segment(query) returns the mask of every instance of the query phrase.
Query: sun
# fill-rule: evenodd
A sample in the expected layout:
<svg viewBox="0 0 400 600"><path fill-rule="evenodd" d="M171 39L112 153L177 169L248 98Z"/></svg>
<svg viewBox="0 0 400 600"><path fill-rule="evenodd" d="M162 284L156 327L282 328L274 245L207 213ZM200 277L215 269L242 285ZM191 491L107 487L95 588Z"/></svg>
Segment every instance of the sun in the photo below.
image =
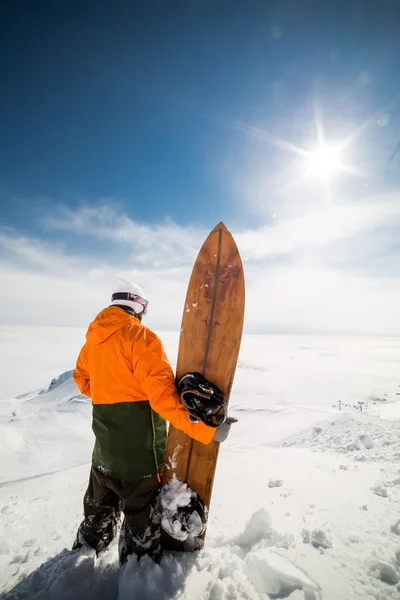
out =
<svg viewBox="0 0 400 600"><path fill-rule="evenodd" d="M326 180L330 179L339 172L341 168L340 153L339 149L331 146L320 146L318 149L308 155L308 174Z"/></svg>

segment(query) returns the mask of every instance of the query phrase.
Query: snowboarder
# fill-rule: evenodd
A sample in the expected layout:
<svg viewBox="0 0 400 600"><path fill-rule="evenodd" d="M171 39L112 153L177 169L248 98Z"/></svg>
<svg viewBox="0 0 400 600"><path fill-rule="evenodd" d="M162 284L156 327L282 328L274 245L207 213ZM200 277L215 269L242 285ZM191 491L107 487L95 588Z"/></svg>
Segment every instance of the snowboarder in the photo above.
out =
<svg viewBox="0 0 400 600"><path fill-rule="evenodd" d="M226 407L219 389L209 383L199 374L190 374L182 379L177 390L173 373L159 338L141 322L148 305L141 288L126 279L114 278L112 282L112 304L99 313L88 329L85 343L79 355L73 377L82 394L93 400L93 429L95 440L88 488L84 496L84 519L79 527L73 548L77 549L86 544L95 549L97 553L109 545L115 536L121 511L125 514L119 541L120 563L124 564L131 553L139 558L146 553L158 562L161 555L160 532L160 517L157 510L157 502L167 438L166 420L195 439L207 445L213 439L220 442L227 438L232 420L226 420ZM201 407L197 408L196 397L201 398Z"/></svg>

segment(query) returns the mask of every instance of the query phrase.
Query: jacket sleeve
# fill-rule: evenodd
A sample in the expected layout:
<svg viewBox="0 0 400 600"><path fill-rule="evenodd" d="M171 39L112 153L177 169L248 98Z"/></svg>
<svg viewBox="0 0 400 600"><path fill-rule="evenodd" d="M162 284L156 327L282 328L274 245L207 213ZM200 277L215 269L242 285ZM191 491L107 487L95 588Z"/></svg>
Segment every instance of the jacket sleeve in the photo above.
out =
<svg viewBox="0 0 400 600"><path fill-rule="evenodd" d="M80 391L84 395L91 398L90 381L88 366L87 348L86 343L82 348L78 358L75 370L73 376L74 380Z"/></svg>
<svg viewBox="0 0 400 600"><path fill-rule="evenodd" d="M193 423L189 418L189 414L181 402L176 388L174 374L164 351L163 345L157 336L149 330L143 327L133 343L133 366L135 375L147 397L153 410L159 414L178 429L182 430L195 440L207 444L212 440L215 430L201 422Z"/></svg>

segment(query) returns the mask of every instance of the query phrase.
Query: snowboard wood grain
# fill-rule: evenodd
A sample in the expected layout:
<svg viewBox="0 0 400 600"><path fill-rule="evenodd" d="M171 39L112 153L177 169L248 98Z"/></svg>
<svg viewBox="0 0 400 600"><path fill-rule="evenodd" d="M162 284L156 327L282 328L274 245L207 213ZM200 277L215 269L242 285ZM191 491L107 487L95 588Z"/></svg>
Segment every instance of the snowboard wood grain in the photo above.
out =
<svg viewBox="0 0 400 600"><path fill-rule="evenodd" d="M177 364L177 380L188 372L198 371L222 390L228 403L232 386L242 335L245 299L244 276L241 259L234 238L222 221L211 232L204 243L195 262L188 288L183 314ZM174 473L179 480L195 490L208 508L210 503L220 444L215 442L205 445L192 439L183 432L170 425L168 437L165 464L162 483L168 483ZM204 534L193 549L200 549L204 543Z"/></svg>

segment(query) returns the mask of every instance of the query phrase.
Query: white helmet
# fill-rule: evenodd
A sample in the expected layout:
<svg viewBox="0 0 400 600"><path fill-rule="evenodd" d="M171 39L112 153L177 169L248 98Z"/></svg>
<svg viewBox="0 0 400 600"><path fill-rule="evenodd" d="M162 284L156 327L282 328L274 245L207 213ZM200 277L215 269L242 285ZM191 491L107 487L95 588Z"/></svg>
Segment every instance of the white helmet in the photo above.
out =
<svg viewBox="0 0 400 600"><path fill-rule="evenodd" d="M126 279L119 277L114 277L112 280L112 298L111 305L123 305L132 308L136 314L146 314L147 310L148 302L144 297L144 292L140 286Z"/></svg>

